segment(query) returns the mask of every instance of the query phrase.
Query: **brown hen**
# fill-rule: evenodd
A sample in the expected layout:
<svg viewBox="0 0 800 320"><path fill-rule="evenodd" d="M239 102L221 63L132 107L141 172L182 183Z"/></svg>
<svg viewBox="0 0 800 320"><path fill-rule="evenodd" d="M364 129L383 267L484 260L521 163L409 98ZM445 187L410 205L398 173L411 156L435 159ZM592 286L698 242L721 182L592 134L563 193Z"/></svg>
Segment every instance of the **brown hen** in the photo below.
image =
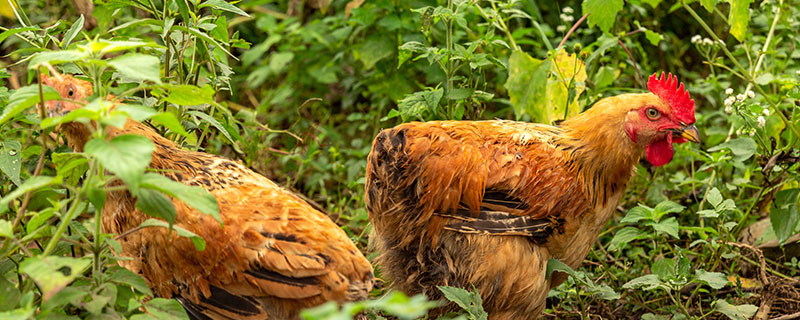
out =
<svg viewBox="0 0 800 320"><path fill-rule="evenodd" d="M296 319L300 310L329 301L351 301L365 299L373 286L373 268L344 232L329 217L313 208L295 195L238 163L210 154L183 150L144 124L129 119L122 129L110 127L107 132L109 137L125 134L144 135L156 145L150 167L175 181L204 188L216 198L224 227L219 222L178 200L173 200L177 214L175 225L196 233L206 240L205 251L197 251L191 241L163 228L145 228L129 234L121 239L122 249L118 254L132 259L119 261L121 265L142 276L158 296L178 299L192 319ZM135 228L149 217L135 207L135 198L127 191L109 192L103 209L102 224L104 232L122 234ZM56 89L64 98L80 101L92 95L92 84L66 75L43 77L44 83ZM64 124L59 128L75 151L81 151L88 140L90 131L86 124L73 122ZM47 106L51 114L60 115L82 106L66 101L50 101Z"/></svg>
<svg viewBox="0 0 800 320"><path fill-rule="evenodd" d="M547 291L565 281L566 275L559 273L548 279L545 274L548 259L555 258L574 268L584 259L603 227L613 214L642 154L654 165L664 165L672 159L672 142L699 141L694 116L694 102L675 78L653 75L648 84L651 93L621 95L600 100L593 107L557 126L507 121L444 121L407 123L381 132L374 141L368 162L366 184L368 211L374 230L371 240L381 254L377 262L394 287L408 294L423 293L434 299L443 297L436 286L446 285L478 290L491 319L537 319L544 308ZM455 304L433 311L433 316L456 308Z"/></svg>

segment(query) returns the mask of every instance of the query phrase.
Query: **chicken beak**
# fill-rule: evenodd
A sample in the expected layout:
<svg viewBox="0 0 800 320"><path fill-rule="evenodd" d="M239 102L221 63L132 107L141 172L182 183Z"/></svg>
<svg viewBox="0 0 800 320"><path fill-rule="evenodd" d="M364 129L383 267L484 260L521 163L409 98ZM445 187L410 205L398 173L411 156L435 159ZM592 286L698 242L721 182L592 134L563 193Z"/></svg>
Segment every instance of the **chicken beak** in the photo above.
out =
<svg viewBox="0 0 800 320"><path fill-rule="evenodd" d="M690 141L697 143L702 143L699 136L699 132L696 126L693 124L680 128L670 129L674 134L683 138Z"/></svg>

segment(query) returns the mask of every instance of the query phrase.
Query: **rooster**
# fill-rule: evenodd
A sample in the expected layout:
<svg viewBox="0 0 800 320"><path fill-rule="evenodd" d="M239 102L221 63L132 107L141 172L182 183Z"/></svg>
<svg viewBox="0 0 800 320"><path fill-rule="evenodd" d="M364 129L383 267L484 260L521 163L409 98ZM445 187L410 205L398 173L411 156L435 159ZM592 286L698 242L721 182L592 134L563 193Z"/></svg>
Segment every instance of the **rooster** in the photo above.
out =
<svg viewBox="0 0 800 320"><path fill-rule="evenodd" d="M110 127L107 132L110 137L125 134L135 134L147 137L156 146L150 166L172 180L203 188L216 197L224 227L215 220L177 200L173 200L177 212L176 225L202 236L206 242L205 251L197 251L190 240L179 237L164 228L147 228L131 232L149 217L135 208L135 198L127 191L109 191L103 210L102 225L104 233L128 234L121 239L122 250L119 254L133 259L118 261L121 265L142 276L158 296L178 299L192 319L297 319L300 310L329 301L351 301L365 299L373 287L373 271L370 264L342 230L327 216L272 181L235 162L210 154L183 150L171 141L161 136L148 126L129 119L122 129ZM57 90L66 101L48 101L47 106L50 115L62 115L82 106L71 101L81 101L92 95L92 84L66 75L43 77L43 82ZM70 122L59 127L74 150L81 151L90 138L90 129L86 123Z"/></svg>
<svg viewBox="0 0 800 320"><path fill-rule="evenodd" d="M673 143L699 142L699 133L694 124L694 102L677 77L653 74L648 81L649 93L619 95L600 100L590 109L565 121L559 126L506 121L442 121L406 123L380 132L374 140L368 160L366 179L366 199L370 222L374 225L371 241L380 254L376 263L397 289L409 294L423 293L434 299L443 297L436 286L454 286L479 291L491 319L536 319L544 309L547 292L567 279L562 272L546 278L546 267L549 259L558 259L574 269L584 259L601 230L613 214L642 154L654 166L666 165L673 157ZM433 315L454 310L454 304L432 311Z"/></svg>

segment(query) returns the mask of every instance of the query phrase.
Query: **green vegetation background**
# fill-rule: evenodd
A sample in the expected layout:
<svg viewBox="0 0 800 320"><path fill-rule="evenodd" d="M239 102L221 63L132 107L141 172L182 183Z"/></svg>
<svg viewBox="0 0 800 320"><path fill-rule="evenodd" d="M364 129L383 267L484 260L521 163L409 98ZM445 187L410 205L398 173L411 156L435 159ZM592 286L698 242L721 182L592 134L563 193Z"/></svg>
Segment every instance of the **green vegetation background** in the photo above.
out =
<svg viewBox="0 0 800 320"><path fill-rule="evenodd" d="M218 214L206 195L180 185L164 185L160 175L144 171L150 157L147 140L125 139L104 140L100 129L94 147L79 155L47 138L56 124L70 120L94 120L104 127L129 117L150 123L185 148L218 154L241 161L252 169L301 194L332 217L369 256L367 214L364 204L364 172L371 141L378 131L405 121L447 119L475 120L496 118L552 123L582 111L604 96L643 91L647 75L663 71L678 75L697 103L697 124L705 142L701 145L679 145L673 163L656 169L643 162L614 218L578 271L552 261L550 268L570 273L573 277L549 296L546 318L763 319L800 312L798 241L800 193L798 186L800 83L800 17L798 1L708 0L615 0L553 1L247 0L231 3L220 0L97 0L93 10L85 10L87 1L20 0L0 0L0 158L0 319L105 318L165 319L185 316L177 302L155 298L140 277L116 266L109 249L117 245L113 235L103 235L96 224L105 183L118 176L140 197L156 202L167 195L177 197L210 214ZM94 83L95 91L120 96L129 105L109 113L108 104L96 99L73 117L40 119L36 103L58 97L51 89L38 87L36 75L53 71L84 75ZM306 313L306 319L345 319L366 308L370 318L380 319L379 313L415 319L433 305L422 298L390 293L382 283L369 301L339 307L330 304ZM459 318L486 319L478 296L462 289L444 288L447 297L465 308ZM171 227L175 208L144 206L155 219L148 222L152 227ZM199 249L204 240L194 237Z"/></svg>

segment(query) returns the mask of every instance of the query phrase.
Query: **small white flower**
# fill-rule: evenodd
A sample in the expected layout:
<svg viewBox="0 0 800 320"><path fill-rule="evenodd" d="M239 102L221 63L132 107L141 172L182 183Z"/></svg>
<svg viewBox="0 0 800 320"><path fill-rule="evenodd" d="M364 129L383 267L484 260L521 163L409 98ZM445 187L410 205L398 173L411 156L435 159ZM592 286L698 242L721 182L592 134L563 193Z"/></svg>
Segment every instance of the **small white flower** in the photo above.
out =
<svg viewBox="0 0 800 320"><path fill-rule="evenodd" d="M714 44L713 40L712 40L709 38L705 38L702 40L702 44L704 45L711 46Z"/></svg>
<svg viewBox="0 0 800 320"><path fill-rule="evenodd" d="M766 116L769 116L770 115L770 111L769 109L765 109L761 112Z"/></svg>
<svg viewBox="0 0 800 320"><path fill-rule="evenodd" d="M752 136L751 137L755 135L755 130L751 130L748 134L750 135L748 136Z"/></svg>
<svg viewBox="0 0 800 320"><path fill-rule="evenodd" d="M734 90L731 88L729 88L725 90L725 94L728 95L732 95Z"/></svg>
<svg viewBox="0 0 800 320"><path fill-rule="evenodd" d="M733 111L732 106L727 104L727 99L726 101L726 105L725 110L724 108L725 113L730 114L732 114Z"/></svg>
<svg viewBox="0 0 800 320"><path fill-rule="evenodd" d="M741 135L742 133L741 129L737 129L736 133L737 135Z"/></svg>
<svg viewBox="0 0 800 320"><path fill-rule="evenodd" d="M568 14L572 14L574 12L572 8L568 6L562 9L562 12Z"/></svg>
<svg viewBox="0 0 800 320"><path fill-rule="evenodd" d="M567 30L567 26L565 25L560 25L555 29L559 32L563 32L562 33L566 31Z"/></svg>
<svg viewBox="0 0 800 320"><path fill-rule="evenodd" d="M563 21L569 23L574 21L574 17L572 15L562 14L560 16Z"/></svg>
<svg viewBox="0 0 800 320"><path fill-rule="evenodd" d="M696 35L691 38L691 43L695 43L695 44L700 42L702 41L702 37L700 35Z"/></svg>
<svg viewBox="0 0 800 320"><path fill-rule="evenodd" d="M736 96L736 100L742 102L740 101L744 101L746 97L745 94L739 94Z"/></svg>
<svg viewBox="0 0 800 320"><path fill-rule="evenodd" d="M727 107L729 107L733 105L736 101L734 97L732 96L730 96L724 100L724 105Z"/></svg>
<svg viewBox="0 0 800 320"><path fill-rule="evenodd" d="M799 75L800 75L800 70L797 70L795 73Z"/></svg>
<svg viewBox="0 0 800 320"><path fill-rule="evenodd" d="M763 128L764 127L766 123L766 119L762 116L759 116L757 119L758 126L761 128Z"/></svg>
<svg viewBox="0 0 800 320"><path fill-rule="evenodd" d="M779 9L777 6L773 6L775 7L772 7L772 13L777 13Z"/></svg>
<svg viewBox="0 0 800 320"><path fill-rule="evenodd" d="M720 45L725 46L726 46L726 43L722 40L721 39L718 41Z"/></svg>
<svg viewBox="0 0 800 320"><path fill-rule="evenodd" d="M755 97L755 93L751 90L748 90L746 93L746 94L749 98L753 98Z"/></svg>

